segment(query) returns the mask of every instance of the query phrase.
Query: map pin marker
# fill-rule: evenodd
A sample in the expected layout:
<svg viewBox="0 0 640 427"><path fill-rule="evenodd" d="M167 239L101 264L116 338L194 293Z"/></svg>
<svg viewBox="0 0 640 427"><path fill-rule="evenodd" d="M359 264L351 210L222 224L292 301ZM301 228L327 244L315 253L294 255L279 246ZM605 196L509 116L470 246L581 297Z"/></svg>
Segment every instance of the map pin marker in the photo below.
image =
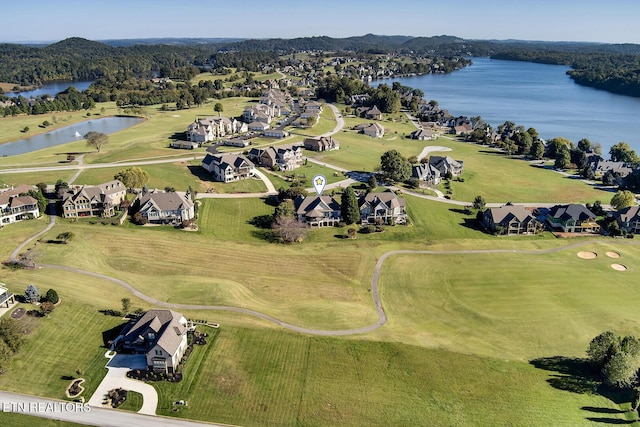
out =
<svg viewBox="0 0 640 427"><path fill-rule="evenodd" d="M313 179L313 185L315 190L319 197L320 196L321 196L324 189L326 185L326 178L322 175L315 175Z"/></svg>

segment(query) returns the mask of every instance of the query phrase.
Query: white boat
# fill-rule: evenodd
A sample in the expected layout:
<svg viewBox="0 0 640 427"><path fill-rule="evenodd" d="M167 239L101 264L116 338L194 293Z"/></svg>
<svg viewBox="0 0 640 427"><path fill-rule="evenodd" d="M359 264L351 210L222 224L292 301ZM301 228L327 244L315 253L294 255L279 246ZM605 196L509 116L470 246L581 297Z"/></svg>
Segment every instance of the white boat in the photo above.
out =
<svg viewBox="0 0 640 427"><path fill-rule="evenodd" d="M82 136L76 129L75 133L75 137L80 137Z"/></svg>

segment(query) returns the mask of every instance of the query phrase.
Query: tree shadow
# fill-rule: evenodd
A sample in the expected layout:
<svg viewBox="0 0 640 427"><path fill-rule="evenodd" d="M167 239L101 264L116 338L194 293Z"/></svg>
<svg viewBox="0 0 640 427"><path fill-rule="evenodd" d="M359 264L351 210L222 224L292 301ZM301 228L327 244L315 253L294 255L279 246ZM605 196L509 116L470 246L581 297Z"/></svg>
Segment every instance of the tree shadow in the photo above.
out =
<svg viewBox="0 0 640 427"><path fill-rule="evenodd" d="M184 132L174 132L174 133L168 136L168 139L173 141L174 140L181 140L185 141L187 140L186 133Z"/></svg>
<svg viewBox="0 0 640 427"><path fill-rule="evenodd" d="M484 232L484 230L478 220L474 218L464 218L463 221L462 226L475 231Z"/></svg>
<svg viewBox="0 0 640 427"><path fill-rule="evenodd" d="M449 211L465 215L471 215L472 213L471 211L467 209L451 208L450 207Z"/></svg>
<svg viewBox="0 0 640 427"><path fill-rule="evenodd" d="M256 227L264 230L271 229L273 222L273 215L266 214L262 215L256 216L247 221L247 223Z"/></svg>
<svg viewBox="0 0 640 427"><path fill-rule="evenodd" d="M212 182L214 181L212 175L203 168L202 166L198 165L188 165L187 167L191 174L193 175L202 181L208 182Z"/></svg>
<svg viewBox="0 0 640 427"><path fill-rule="evenodd" d="M603 384L598 372L587 359L561 356L553 356L531 360L529 363L538 369L554 372L547 381L553 388L579 394L586 394L599 395L618 405L629 402L633 399L632 390L619 390L610 388ZM581 410L604 414L624 414L625 411L612 408L603 408L587 406L582 406ZM635 422L621 419L592 417L587 417L589 421L616 424L630 424Z"/></svg>
<svg viewBox="0 0 640 427"><path fill-rule="evenodd" d="M117 338L128 323L126 322L107 330L102 332L103 347L110 348L111 342Z"/></svg>

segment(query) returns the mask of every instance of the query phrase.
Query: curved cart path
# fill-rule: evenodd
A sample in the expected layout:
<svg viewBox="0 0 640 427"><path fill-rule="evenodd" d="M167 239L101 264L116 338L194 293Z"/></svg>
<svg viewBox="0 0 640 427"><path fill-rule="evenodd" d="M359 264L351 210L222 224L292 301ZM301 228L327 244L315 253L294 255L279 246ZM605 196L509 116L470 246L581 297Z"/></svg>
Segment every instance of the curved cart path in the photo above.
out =
<svg viewBox="0 0 640 427"><path fill-rule="evenodd" d="M207 310L232 312L251 316L262 319L293 331L314 335L327 336L341 336L352 335L370 332L384 325L387 321L387 316L382 304L379 288L379 275L385 260L393 255L412 254L437 255L460 254L516 253L533 254L544 254L556 252L603 242L594 240L587 240L561 247L542 250L518 250L500 249L436 251L426 250L397 250L384 253L378 260L373 271L371 290L374 305L378 315L378 319L375 323L357 328L334 330L327 330L298 326L281 320L268 314L245 308L220 305L206 305L170 303L158 300L141 292L126 281L106 275L69 266L46 264L39 264L38 267L56 270L61 270L84 275L112 282L126 289L139 298L155 306L172 309L185 310ZM53 227L56 217L52 215L48 226L42 231L28 239L11 254L12 260L16 259L19 252L24 246ZM640 242L622 241L624 242L609 242L621 245L640 245Z"/></svg>

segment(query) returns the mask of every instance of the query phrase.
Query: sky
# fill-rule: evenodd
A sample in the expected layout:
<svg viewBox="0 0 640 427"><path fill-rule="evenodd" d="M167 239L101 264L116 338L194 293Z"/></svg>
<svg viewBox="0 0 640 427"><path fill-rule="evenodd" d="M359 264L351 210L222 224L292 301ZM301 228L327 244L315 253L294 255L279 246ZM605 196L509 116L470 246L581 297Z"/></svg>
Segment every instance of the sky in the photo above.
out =
<svg viewBox="0 0 640 427"><path fill-rule="evenodd" d="M246 0L242 1L198 0L109 0L105 1L79 0L3 0L0 10L3 17L0 27L0 42L57 41L70 37L81 37L94 40L167 37L226 38L290 38L312 36L348 37L366 34L420 36L451 35L469 39L505 39L623 43L640 43L640 32L637 28L640 17L640 0L458 0L449 1L417 0L316 0Z"/></svg>

